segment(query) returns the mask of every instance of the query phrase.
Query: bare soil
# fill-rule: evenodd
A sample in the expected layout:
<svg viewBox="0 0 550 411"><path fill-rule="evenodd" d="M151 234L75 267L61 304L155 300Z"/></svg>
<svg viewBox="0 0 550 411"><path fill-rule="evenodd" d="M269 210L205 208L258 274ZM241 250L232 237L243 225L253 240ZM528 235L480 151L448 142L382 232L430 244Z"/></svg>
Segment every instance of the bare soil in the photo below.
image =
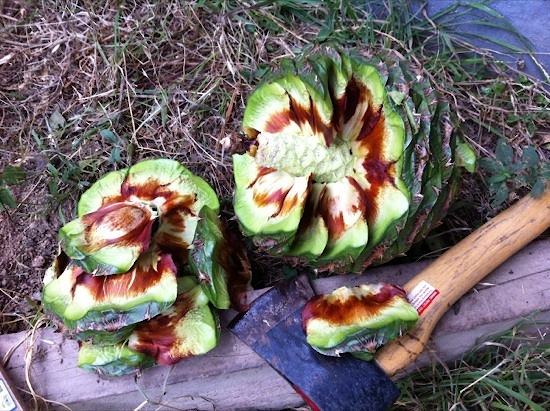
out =
<svg viewBox="0 0 550 411"><path fill-rule="evenodd" d="M27 328L31 323L39 305L41 298L40 294L43 275L46 269L51 263L57 252L57 231L61 224L59 217L48 205L51 201L49 197L47 187L39 181L32 185L14 186L12 189L14 196L22 202L16 209L10 209L6 212L0 212L0 303L2 318L0 325L0 333L14 332ZM25 160L24 168L31 172L43 173L45 166L44 160L39 157L30 157Z"/></svg>

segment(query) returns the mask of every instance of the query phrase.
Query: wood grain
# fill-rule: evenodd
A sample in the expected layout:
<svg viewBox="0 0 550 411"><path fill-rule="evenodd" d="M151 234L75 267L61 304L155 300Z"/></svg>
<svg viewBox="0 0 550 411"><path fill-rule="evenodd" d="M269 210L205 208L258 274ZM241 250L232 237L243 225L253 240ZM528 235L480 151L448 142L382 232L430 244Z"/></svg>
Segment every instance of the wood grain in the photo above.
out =
<svg viewBox="0 0 550 411"><path fill-rule="evenodd" d="M405 284L404 288L409 294L421 281L425 281L438 290L439 294L421 315L416 326L400 339L383 347L376 355L376 362L390 377L407 367L425 348L429 338L438 322L445 313L459 298L498 266L550 227L550 189L537 198L527 196L485 224L438 258L418 275Z"/></svg>

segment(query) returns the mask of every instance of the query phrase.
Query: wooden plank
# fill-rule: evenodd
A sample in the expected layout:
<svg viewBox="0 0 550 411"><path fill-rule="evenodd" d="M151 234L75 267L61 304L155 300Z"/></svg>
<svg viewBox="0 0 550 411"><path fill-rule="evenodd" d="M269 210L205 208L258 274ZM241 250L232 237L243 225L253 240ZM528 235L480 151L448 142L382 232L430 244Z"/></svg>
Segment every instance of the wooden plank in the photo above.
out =
<svg viewBox="0 0 550 411"><path fill-rule="evenodd" d="M23 411L23 400L22 400L18 390L16 388L10 377L4 369L0 363L0 410L17 411Z"/></svg>
<svg viewBox="0 0 550 411"><path fill-rule="evenodd" d="M162 409L249 409L279 409L302 405L302 400L289 385L258 356L224 327L219 345L206 355L183 360L174 367L156 367L146 370L137 378L130 376L111 378L100 377L76 368L77 344L50 329L40 330L33 343L24 333L0 335L0 353L2 357L22 340L12 353L6 368L16 386L23 390L23 397L29 401L25 379L25 352L32 347L32 358L29 373L35 392L47 400L64 404L73 410L98 409L159 409L158 402L165 405ZM550 319L550 240L541 240L531 244L492 273L476 289L465 296L443 318L435 331L431 347L434 355L444 360L455 358L474 344L476 339L486 334L503 330L518 320L538 310L540 320ZM329 292L342 285L356 285L361 283L383 281L402 284L420 271L427 263L375 267L360 275L337 276L316 280L313 285L317 292ZM222 323L226 325L236 313L228 311L222 314ZM416 366L431 361L430 352L418 359ZM64 409L59 405L53 404L52 409ZM264 291L256 291L251 294L256 297Z"/></svg>

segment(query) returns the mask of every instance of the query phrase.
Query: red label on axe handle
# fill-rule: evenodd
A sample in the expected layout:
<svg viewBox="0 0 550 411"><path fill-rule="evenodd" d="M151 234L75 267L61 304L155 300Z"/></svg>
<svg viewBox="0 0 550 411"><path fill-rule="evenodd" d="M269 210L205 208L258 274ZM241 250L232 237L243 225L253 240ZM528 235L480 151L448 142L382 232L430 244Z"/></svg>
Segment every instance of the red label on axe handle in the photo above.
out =
<svg viewBox="0 0 550 411"><path fill-rule="evenodd" d="M408 294L408 299L411 304L417 311L419 315L424 311L439 294L439 291L434 287L425 281L423 280Z"/></svg>

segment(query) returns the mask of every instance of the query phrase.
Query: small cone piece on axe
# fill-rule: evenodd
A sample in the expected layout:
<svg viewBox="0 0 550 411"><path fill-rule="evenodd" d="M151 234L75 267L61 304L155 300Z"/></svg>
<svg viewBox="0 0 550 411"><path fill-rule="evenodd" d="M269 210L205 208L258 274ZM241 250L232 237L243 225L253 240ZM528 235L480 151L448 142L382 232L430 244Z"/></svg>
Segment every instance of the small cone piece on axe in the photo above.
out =
<svg viewBox="0 0 550 411"><path fill-rule="evenodd" d="M428 293L428 305L424 304L417 324L402 337L382 347L376 354L374 362L366 362L347 355L340 357L330 357L319 354L308 345L301 323L301 312L304 306L315 294L306 276L299 276L282 282L252 302L250 310L236 318L229 326L232 332L267 361L279 374L283 376L314 410L336 411L341 410L354 410L377 411L386 410L397 398L400 392L390 378L408 366L422 353L435 326L447 309L488 274L510 257L550 227L550 188L537 198L527 196L492 219L446 252L403 286L409 298L423 287L434 292Z"/></svg>

